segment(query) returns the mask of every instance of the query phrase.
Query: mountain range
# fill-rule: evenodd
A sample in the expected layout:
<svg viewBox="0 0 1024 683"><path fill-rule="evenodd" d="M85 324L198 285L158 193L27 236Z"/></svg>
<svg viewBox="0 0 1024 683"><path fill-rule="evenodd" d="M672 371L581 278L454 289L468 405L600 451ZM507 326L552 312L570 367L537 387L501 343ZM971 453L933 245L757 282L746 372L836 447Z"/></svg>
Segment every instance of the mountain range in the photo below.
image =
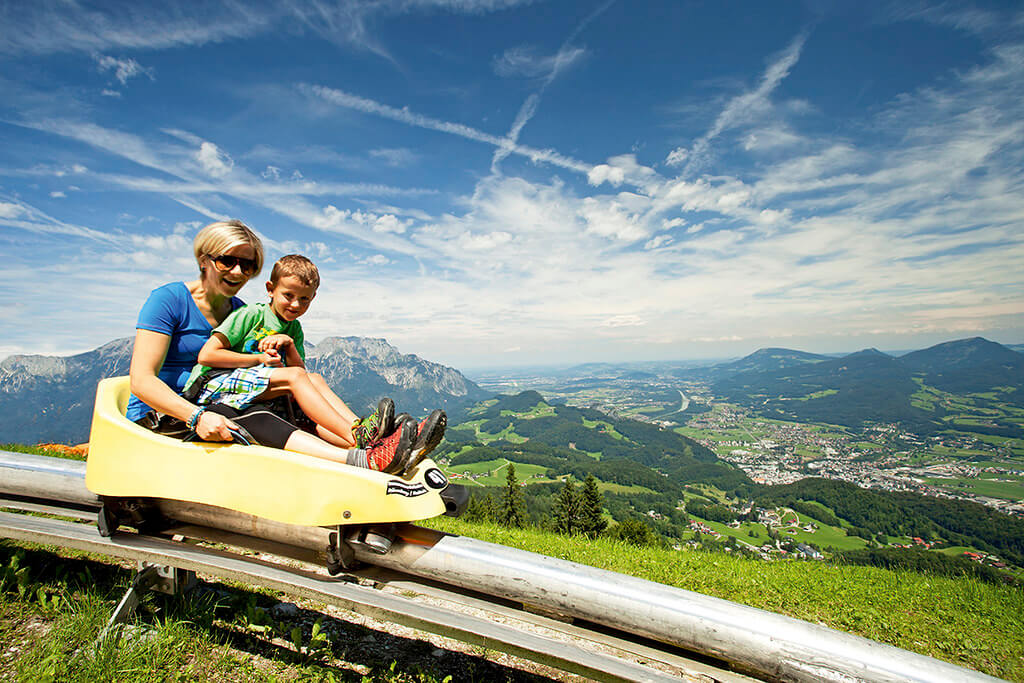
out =
<svg viewBox="0 0 1024 683"><path fill-rule="evenodd" d="M34 443L42 441L78 444L87 440L97 382L102 378L128 374L133 340L125 338L110 342L92 351L70 356L14 355L0 363L0 442ZM417 416L437 407L451 410L491 396L456 370L409 354L402 354L383 339L355 337L331 337L314 346L307 345L307 368L324 376L330 386L358 413L363 414L383 395L394 399L399 409Z"/></svg>
<svg viewBox="0 0 1024 683"><path fill-rule="evenodd" d="M952 400L951 395L964 397L975 406L996 408L1000 405L1024 406L1024 354L977 336L944 343L895 358L873 348L836 358L783 349L762 350L735 362L704 369L700 375L709 380L715 394L747 406L765 416L811 422L825 422L850 426L864 426L869 423L901 423L909 428L928 433L943 426L943 419L960 411L965 400ZM1024 435L1020 425L994 418L974 431L1007 435Z"/></svg>

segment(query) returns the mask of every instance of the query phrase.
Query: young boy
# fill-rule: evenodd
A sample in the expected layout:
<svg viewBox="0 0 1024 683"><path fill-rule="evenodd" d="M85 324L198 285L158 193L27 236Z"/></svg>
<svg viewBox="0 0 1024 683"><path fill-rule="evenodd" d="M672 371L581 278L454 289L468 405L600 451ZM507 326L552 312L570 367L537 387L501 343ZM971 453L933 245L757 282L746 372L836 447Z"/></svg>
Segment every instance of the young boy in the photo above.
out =
<svg viewBox="0 0 1024 683"><path fill-rule="evenodd" d="M442 439L444 427L444 413L438 410L420 425L409 417L394 425L394 403L383 398L374 413L361 421L328 386L322 376L305 371L303 330L297 319L307 311L321 280L316 266L306 257L289 254L275 263L267 287L270 303L247 305L235 310L213 333L202 349L184 390L186 396L193 395L200 406L218 403L241 409L253 402L266 401L290 393L305 414L316 423L317 434L326 441L341 448L367 448L365 466L390 473L401 473L418 463Z"/></svg>

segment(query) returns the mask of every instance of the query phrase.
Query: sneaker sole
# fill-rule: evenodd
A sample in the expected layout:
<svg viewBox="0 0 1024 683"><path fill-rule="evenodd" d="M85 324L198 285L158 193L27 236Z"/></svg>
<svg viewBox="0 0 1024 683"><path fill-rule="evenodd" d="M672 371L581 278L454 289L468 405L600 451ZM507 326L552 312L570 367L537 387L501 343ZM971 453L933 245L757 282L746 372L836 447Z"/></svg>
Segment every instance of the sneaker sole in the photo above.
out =
<svg viewBox="0 0 1024 683"><path fill-rule="evenodd" d="M425 419L424 424L413 447L411 456L406 468L407 473L417 466L425 457L435 449L443 439L446 427L447 419L445 412L441 410L435 410Z"/></svg>
<svg viewBox="0 0 1024 683"><path fill-rule="evenodd" d="M375 443L390 434L394 430L395 422L395 406L393 401L389 398L382 398L377 405L377 412L381 415L377 432L370 442Z"/></svg>
<svg viewBox="0 0 1024 683"><path fill-rule="evenodd" d="M418 424L411 420L403 423L399 428L402 430L395 451L392 461L381 471L387 474L391 474L402 473L408 468L408 464L411 458Z"/></svg>

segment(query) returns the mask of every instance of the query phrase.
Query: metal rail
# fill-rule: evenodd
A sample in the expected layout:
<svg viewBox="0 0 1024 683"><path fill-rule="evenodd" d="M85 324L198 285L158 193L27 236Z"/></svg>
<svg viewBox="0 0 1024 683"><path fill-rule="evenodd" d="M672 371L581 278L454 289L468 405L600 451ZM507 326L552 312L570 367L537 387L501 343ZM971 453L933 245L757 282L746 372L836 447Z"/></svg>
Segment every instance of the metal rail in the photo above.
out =
<svg viewBox="0 0 1024 683"><path fill-rule="evenodd" d="M381 556L356 547L357 558L368 563L599 624L712 657L742 671L770 680L795 681L995 681L992 677L911 652L766 611L632 577L472 539L444 534L411 525L403 525L390 552ZM327 547L330 530L285 525L226 510L170 501L160 504L163 512L176 520L316 550ZM71 490L79 469L71 468L58 490ZM45 476L54 477L52 462ZM76 503L86 497L79 490ZM0 493L6 489L0 477Z"/></svg>
<svg viewBox="0 0 1024 683"><path fill-rule="evenodd" d="M488 620L433 607L368 587L289 567L278 566L261 560L210 548L193 546L137 534L122 534L109 538L99 537L94 527L65 521L0 512L0 536L31 542L58 545L115 557L162 564L262 586L333 605L370 617L403 625L508 653L597 680L618 681L677 681L680 677L617 658L595 653L573 644L542 637Z"/></svg>

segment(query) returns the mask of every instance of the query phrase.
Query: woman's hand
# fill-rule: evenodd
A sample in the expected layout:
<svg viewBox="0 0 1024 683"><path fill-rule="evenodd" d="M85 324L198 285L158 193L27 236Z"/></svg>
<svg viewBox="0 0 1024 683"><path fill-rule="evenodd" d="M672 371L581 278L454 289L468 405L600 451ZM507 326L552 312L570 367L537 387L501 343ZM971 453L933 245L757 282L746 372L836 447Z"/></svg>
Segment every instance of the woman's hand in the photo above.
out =
<svg viewBox="0 0 1024 683"><path fill-rule="evenodd" d="M237 429L237 425L223 416L208 410L201 414L195 428L197 434L203 441L232 441L233 439L229 429L233 428Z"/></svg>

